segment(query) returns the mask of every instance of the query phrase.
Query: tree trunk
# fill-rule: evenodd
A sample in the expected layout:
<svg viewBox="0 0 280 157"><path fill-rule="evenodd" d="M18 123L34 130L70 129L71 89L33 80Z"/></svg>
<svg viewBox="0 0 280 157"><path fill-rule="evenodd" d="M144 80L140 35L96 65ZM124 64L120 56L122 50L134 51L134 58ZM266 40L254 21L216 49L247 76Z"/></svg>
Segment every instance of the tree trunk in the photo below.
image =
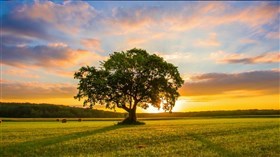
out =
<svg viewBox="0 0 280 157"><path fill-rule="evenodd" d="M125 119L124 119L123 123L128 124L133 124L137 122L136 111L136 109L130 109L128 113L129 113L127 118Z"/></svg>
<svg viewBox="0 0 280 157"><path fill-rule="evenodd" d="M136 109L131 109L131 111L129 113L129 117L127 117L131 120L129 121L136 122L137 120L136 113Z"/></svg>

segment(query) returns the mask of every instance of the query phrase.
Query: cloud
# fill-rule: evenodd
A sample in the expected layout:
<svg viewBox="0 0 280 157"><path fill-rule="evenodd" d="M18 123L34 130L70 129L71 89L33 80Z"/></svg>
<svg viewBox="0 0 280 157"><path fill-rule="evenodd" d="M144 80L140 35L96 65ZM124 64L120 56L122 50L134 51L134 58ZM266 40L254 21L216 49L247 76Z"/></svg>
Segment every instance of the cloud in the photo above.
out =
<svg viewBox="0 0 280 157"><path fill-rule="evenodd" d="M75 71L76 70L68 71L64 70L60 70L56 69L58 70L52 70L52 73L59 76L64 77L73 78Z"/></svg>
<svg viewBox="0 0 280 157"><path fill-rule="evenodd" d="M73 67L77 65L87 64L87 63L105 58L98 55L90 52L86 50L80 50L82 49L75 50L62 43L52 43L48 45L42 45L31 47L33 46L25 46L21 47L9 46L3 45L2 48L3 52L2 57L2 64L18 67L37 67L50 68L54 68L58 69L68 67Z"/></svg>
<svg viewBox="0 0 280 157"><path fill-rule="evenodd" d="M222 51L218 51L220 52L212 53L210 54L210 58L214 59L215 60L219 63L229 63L236 64L234 63L247 64L253 64L270 63L278 63L280 60L280 53L278 52L270 52L264 53L260 55L251 57L247 57L243 54L226 53Z"/></svg>
<svg viewBox="0 0 280 157"><path fill-rule="evenodd" d="M43 98L66 98L73 97L76 93L76 88L74 85L63 83L50 83L30 82L13 82L8 81L4 82L1 82L2 88L2 98L5 99L22 99Z"/></svg>
<svg viewBox="0 0 280 157"><path fill-rule="evenodd" d="M229 7L224 3L222 2L212 2L210 3L201 3L198 5L184 5L183 9L182 10L184 11L174 16L166 17L166 22L169 23L171 32L172 31L178 31L180 32L198 28L202 28L209 27L216 25L216 23L212 20L217 20L213 18L219 16L224 13L224 10ZM211 24L211 25L208 24L212 23ZM211 20L213 21L208 21Z"/></svg>
<svg viewBox="0 0 280 157"><path fill-rule="evenodd" d="M113 35L120 36L120 38L125 38L123 43L128 44L134 44L137 46L147 46L149 42L149 38L154 34L161 32L163 37L156 40L159 41L167 40L171 35L176 36L174 40L184 39L182 32L201 31L201 32L206 30L208 32L218 27L225 26L226 29L228 26L238 30L231 30L234 32L241 30L248 29L253 32L255 32L264 27L262 26L269 24L273 21L277 20L278 14L279 14L278 7L271 3L265 3L255 2L249 5L245 5L241 7L237 7L226 2L213 2L209 3L205 2L206 3L175 3L171 5L165 4L161 4L153 6L144 6L122 7L114 7L111 12L104 14L98 22L103 27L98 30L101 35ZM196 41L195 45L202 46L221 46L221 41L217 41L217 35L211 33L208 38ZM223 37L222 32L220 37Z"/></svg>
<svg viewBox="0 0 280 157"><path fill-rule="evenodd" d="M279 67L277 68L270 69L273 71L280 72L280 68Z"/></svg>
<svg viewBox="0 0 280 157"><path fill-rule="evenodd" d="M164 58L165 60L169 61L173 61L178 63L179 62L186 62L186 61L191 59L192 56L191 53L183 52L174 52L169 54L157 52L154 53Z"/></svg>
<svg viewBox="0 0 280 157"><path fill-rule="evenodd" d="M81 31L83 27L89 27L92 21L97 13L95 9L90 5L86 2L64 2L61 4L57 4L53 2L49 1L36 1L30 5L22 5L2 16L2 29L4 33L14 34L13 35L39 39L50 40L56 40L62 38L64 38L65 34L69 35L76 35Z"/></svg>
<svg viewBox="0 0 280 157"><path fill-rule="evenodd" d="M8 34L4 35L5 34L1 35L0 36L2 44L7 45L13 46L14 45L18 46L25 45L33 41L31 40L30 39L17 36L11 35L6 35Z"/></svg>
<svg viewBox="0 0 280 157"><path fill-rule="evenodd" d="M114 29L113 31L117 30L119 32L115 32L121 34L136 31L145 27L148 27L156 22L155 16L157 16L157 14L161 12L160 7L152 6L148 7L134 7L130 8L118 7L113 8L111 14L102 21L107 25L114 25L114 27L119 29Z"/></svg>
<svg viewBox="0 0 280 157"><path fill-rule="evenodd" d="M223 63L223 60L227 58L236 59L238 59L244 57L244 54L231 53L227 53L223 51L219 51L217 52L211 53L209 57L211 58L209 59L212 59L219 63Z"/></svg>
<svg viewBox="0 0 280 157"><path fill-rule="evenodd" d="M164 5L142 6L135 6L130 8L124 7L116 7L112 9L111 15L106 16L102 21L104 25L114 26L114 29L108 28L107 32L114 34L120 35L139 32L148 32L152 29L154 33L159 31L168 33L168 32L189 30L203 25L204 21L204 16L209 13L213 13L222 12L224 7L223 3L218 2L216 3L206 3L203 5L196 3L190 3L175 3L172 5Z"/></svg>
<svg viewBox="0 0 280 157"><path fill-rule="evenodd" d="M231 63L239 63L248 64L265 63L278 63L280 60L280 56L279 52L270 52L272 53L267 53L253 57L249 58L232 59L228 59L224 60L224 62Z"/></svg>
<svg viewBox="0 0 280 157"><path fill-rule="evenodd" d="M262 3L262 4L258 6L254 6L250 7L247 9L245 9L234 16L233 15L234 20L247 24L253 26L259 26L271 22L271 19L277 19L280 12L279 11L279 6L269 3Z"/></svg>
<svg viewBox="0 0 280 157"><path fill-rule="evenodd" d="M59 30L67 33L74 34L79 32L81 27L83 27L89 24L96 15L97 13L95 9L90 5L86 2L79 1L77 2L64 2L61 4L57 4L50 1L35 1L35 3L34 4L23 9L23 11L26 15L32 19L45 21L54 25Z"/></svg>
<svg viewBox="0 0 280 157"><path fill-rule="evenodd" d="M2 25L1 27L4 34L11 34L18 37L27 38L33 38L49 40L53 40L55 38L51 36L48 28L49 24L39 19L35 20L21 15L22 14L14 14L10 13L12 14L6 14L1 17L2 21Z"/></svg>
<svg viewBox="0 0 280 157"><path fill-rule="evenodd" d="M241 43L246 44L254 44L259 42L256 40L245 38L238 41Z"/></svg>
<svg viewBox="0 0 280 157"><path fill-rule="evenodd" d="M258 5L251 5L247 7L236 8L223 2L199 3L175 3L172 5L164 4L149 6L115 7L110 10L97 10L87 2L65 2L57 4L51 1L35 1L33 4L21 6L21 7L12 11L8 14L4 16L3 20L4 32L10 29L14 34L35 37L39 39L44 39L48 40L61 38L65 39L67 35L78 36L82 34L85 38L91 34L103 36L110 35L120 35L132 33L140 34L147 31L149 36L160 31L167 35L173 33L195 29L208 28L231 23L240 23L250 27L255 27L270 23L272 19L276 19L278 14L278 7L268 3L255 3ZM219 42L210 39L215 39L215 35L210 35L209 41L198 41L199 45L219 46ZM144 42L134 36L130 42ZM82 45L88 45L86 40L82 40Z"/></svg>
<svg viewBox="0 0 280 157"><path fill-rule="evenodd" d="M259 5L254 5L244 8L234 8L226 3L216 2L212 2L210 3L204 3L204 5L198 5L192 6L193 9L187 8L189 9L184 9L184 12L180 12L180 14L174 17L166 17L166 21L172 23L170 29L176 31L184 31L196 28L208 28L223 25L237 23L242 24L251 28L255 28L261 26L265 24L269 24L272 20L278 18L279 11L278 6L270 3L255 3Z"/></svg>
<svg viewBox="0 0 280 157"><path fill-rule="evenodd" d="M200 39L195 42L195 44L198 46L202 46L204 47L207 46L205 47L210 46L220 46L220 43L217 39L217 34L215 33L210 33L207 39L202 40Z"/></svg>
<svg viewBox="0 0 280 157"><path fill-rule="evenodd" d="M270 32L266 34L266 38L271 39L278 39L279 41L280 36L280 32L279 31L277 32Z"/></svg>
<svg viewBox="0 0 280 157"><path fill-rule="evenodd" d="M234 11L229 13L223 14L220 16L216 16L212 21L208 21L210 25L214 23L218 24L216 25L231 23L237 22L238 23L244 24L251 27L255 27L270 23L272 19L276 19L277 18L279 13L279 7L270 3L260 3L257 5L253 5L246 8L237 9Z"/></svg>
<svg viewBox="0 0 280 157"><path fill-rule="evenodd" d="M145 31L141 31L141 34L138 34L137 37L130 37L125 41L125 45L127 45L127 47L141 47L146 44L149 43L153 43L151 42L157 41L163 38L164 38L168 37L163 35L167 35L162 32L157 32Z"/></svg>
<svg viewBox="0 0 280 157"><path fill-rule="evenodd" d="M177 5L175 2L174 5L165 5L143 6L135 6L130 8L124 7L114 7L112 10L111 15L106 16L102 21L104 25L114 26L114 29L108 28L107 33L120 35L138 32L149 32L149 30L153 30L154 33L161 30L167 33L171 31L182 31L191 29L195 28L203 22L202 16L210 12L214 11L210 9L215 6L217 10L217 8L221 8L222 3L216 3L216 5L211 4L201 5L195 5L194 3L190 4L182 3L182 5ZM199 13L200 9L203 12Z"/></svg>
<svg viewBox="0 0 280 157"><path fill-rule="evenodd" d="M101 47L101 43L100 40L95 39L91 38L86 38L88 39L83 39L81 40L81 44L87 48L90 49L98 51L103 51Z"/></svg>
<svg viewBox="0 0 280 157"><path fill-rule="evenodd" d="M6 75L10 75L14 77L28 78L32 78L36 79L40 78L40 75L36 74L33 73L25 69L21 69L11 68L7 70L2 70L2 74L6 76Z"/></svg>
<svg viewBox="0 0 280 157"><path fill-rule="evenodd" d="M259 92L263 94L279 94L279 81L280 71L250 71L252 72L234 73L208 73L192 76L190 78L183 86L179 91L182 96L195 96L210 95L214 95L223 94L236 91L255 91ZM246 93L243 94L246 95Z"/></svg>
<svg viewBox="0 0 280 157"><path fill-rule="evenodd" d="M60 42L56 43L49 43L48 46L51 47L66 47L64 48L68 47L68 45L64 43Z"/></svg>
<svg viewBox="0 0 280 157"><path fill-rule="evenodd" d="M202 57L200 50L192 49L192 39L195 39L205 32L218 32L216 29L220 30L220 26L224 25L226 29L222 28L217 41L217 34L213 33L209 34L205 39L200 38L196 41L199 46L220 46L223 38L226 42L231 40L236 32L243 32L244 28L248 28L249 31L256 32L255 28L270 29L272 21L278 21L279 11L279 5L263 2L255 2L243 4L233 3L235 5L229 5L229 3L222 2L188 3L190 2L162 3L153 6L144 4L138 5L127 5L111 9L113 5L109 5L104 8L98 5L99 10L97 10L87 2L61 2L57 3L50 1L36 1L33 3L26 3L13 9L7 11L2 17L2 49L3 58L2 63L6 65L22 68L47 68L48 72L61 76L72 77L73 69L79 66L86 64L90 65L106 58L90 51L96 52L103 51L101 46L108 51L125 50L123 47L131 48L137 46L153 51L175 52L159 54L166 59L175 63L184 62L184 65L195 60L199 62ZM246 64L269 63L279 62L279 56L278 52L270 52L255 56L248 56L244 54L230 53L221 52L211 54L212 59L220 63L239 63ZM270 34L267 30L262 32L262 34L268 33L261 37L269 39L277 37L277 31L273 30ZM250 43L254 43L259 37L249 36L240 42L244 45ZM212 65L205 62L205 66L201 66L204 71L209 69ZM188 69L201 69L196 63ZM230 30L231 37L227 36L228 29L233 27L237 29ZM226 48L233 49L234 43ZM266 49L266 43L271 41L266 40L263 47ZM12 75L12 71L5 71ZM271 50L271 46L267 49Z"/></svg>

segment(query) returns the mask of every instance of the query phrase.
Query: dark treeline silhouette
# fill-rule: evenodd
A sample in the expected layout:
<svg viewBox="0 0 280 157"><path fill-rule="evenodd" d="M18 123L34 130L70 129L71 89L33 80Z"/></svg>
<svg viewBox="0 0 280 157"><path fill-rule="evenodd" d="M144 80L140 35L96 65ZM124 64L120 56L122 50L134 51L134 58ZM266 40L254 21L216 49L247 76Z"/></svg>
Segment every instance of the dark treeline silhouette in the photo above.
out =
<svg viewBox="0 0 280 157"><path fill-rule="evenodd" d="M180 112L166 113L168 112L162 113L151 114L149 113L140 113L136 115L140 118L151 117L149 118L158 117L243 117L262 116L262 117L265 116L271 117L272 116L280 117L280 110L262 110L253 109L249 110L241 110L223 111L224 110L218 111L208 111L190 112Z"/></svg>
<svg viewBox="0 0 280 157"><path fill-rule="evenodd" d="M106 111L91 109L82 108L65 106L61 105L42 104L22 103L2 103L1 101L0 106L0 117L13 118L79 118L122 118L125 116L121 113Z"/></svg>
<svg viewBox="0 0 280 157"><path fill-rule="evenodd" d="M123 113L106 111L93 109L89 109L59 105L45 104L20 103L6 103L0 102L0 117L4 118L122 118L128 115L127 113ZM190 112L179 112L167 113L169 112L163 113L138 113L137 116L139 118L146 118L169 117L226 117L231 116L235 117L265 116L273 116L280 117L280 110L235 110L233 111L212 111Z"/></svg>

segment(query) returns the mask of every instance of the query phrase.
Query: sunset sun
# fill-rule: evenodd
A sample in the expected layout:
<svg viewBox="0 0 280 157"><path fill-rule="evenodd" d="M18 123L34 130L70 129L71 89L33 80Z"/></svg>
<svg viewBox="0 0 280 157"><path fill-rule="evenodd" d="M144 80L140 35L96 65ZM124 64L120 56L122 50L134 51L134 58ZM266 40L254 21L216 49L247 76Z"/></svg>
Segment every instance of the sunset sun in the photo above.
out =
<svg viewBox="0 0 280 157"><path fill-rule="evenodd" d="M161 109L159 109L152 106L150 106L146 109L147 110L143 112L152 113L158 113L163 112L165 111L160 108Z"/></svg>

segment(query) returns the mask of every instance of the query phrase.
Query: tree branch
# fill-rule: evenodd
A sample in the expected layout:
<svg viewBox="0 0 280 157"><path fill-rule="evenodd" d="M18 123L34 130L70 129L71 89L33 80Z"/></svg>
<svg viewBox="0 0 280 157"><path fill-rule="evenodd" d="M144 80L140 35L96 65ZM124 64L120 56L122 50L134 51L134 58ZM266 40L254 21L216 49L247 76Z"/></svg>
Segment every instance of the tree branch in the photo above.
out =
<svg viewBox="0 0 280 157"><path fill-rule="evenodd" d="M130 109L128 107L127 108L125 104L121 104L118 102L116 102L117 107L120 108L124 109L125 111L129 112Z"/></svg>
<svg viewBox="0 0 280 157"><path fill-rule="evenodd" d="M128 112L129 112L130 109L128 107L127 108L125 104L122 104L122 108Z"/></svg>

